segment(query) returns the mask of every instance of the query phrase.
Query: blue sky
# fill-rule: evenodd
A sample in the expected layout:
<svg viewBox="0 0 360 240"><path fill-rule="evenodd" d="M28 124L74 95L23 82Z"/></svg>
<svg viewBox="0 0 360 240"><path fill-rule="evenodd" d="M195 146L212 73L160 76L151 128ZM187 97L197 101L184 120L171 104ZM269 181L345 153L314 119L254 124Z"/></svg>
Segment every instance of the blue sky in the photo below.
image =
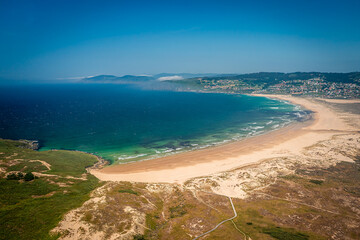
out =
<svg viewBox="0 0 360 240"><path fill-rule="evenodd" d="M217 73L243 73L263 71L320 71L341 72L360 71L360 0L324 1L291 0L217 1L170 1L120 1L85 1L49 0L45 1L23 0L0 0L0 79L51 79L69 78L103 74L123 75L128 74L154 74L162 72Z"/></svg>

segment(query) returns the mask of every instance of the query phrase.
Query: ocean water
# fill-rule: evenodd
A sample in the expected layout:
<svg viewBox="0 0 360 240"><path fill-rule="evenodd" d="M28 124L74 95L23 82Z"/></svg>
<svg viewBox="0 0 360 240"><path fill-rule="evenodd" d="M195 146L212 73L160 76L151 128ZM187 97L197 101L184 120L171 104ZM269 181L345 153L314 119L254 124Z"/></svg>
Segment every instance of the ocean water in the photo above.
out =
<svg viewBox="0 0 360 240"><path fill-rule="evenodd" d="M279 128L291 122L300 120L307 113L298 107L287 103L266 98L240 95L143 90L133 86L101 84L56 84L20 86L0 86L0 138L13 139L23 139L40 140L41 150L56 149L79 150L96 154L114 163L122 163L153 158L210 146L244 138L259 134Z"/></svg>

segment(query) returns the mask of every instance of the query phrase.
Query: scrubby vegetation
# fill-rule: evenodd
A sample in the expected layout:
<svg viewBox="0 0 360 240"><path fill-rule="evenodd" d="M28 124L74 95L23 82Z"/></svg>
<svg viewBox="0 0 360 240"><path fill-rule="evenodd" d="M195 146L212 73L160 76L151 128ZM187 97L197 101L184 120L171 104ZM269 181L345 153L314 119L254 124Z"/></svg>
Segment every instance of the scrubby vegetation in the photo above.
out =
<svg viewBox="0 0 360 240"><path fill-rule="evenodd" d="M313 179L309 180L309 182L319 185L320 185L324 182L321 180L316 180Z"/></svg>
<svg viewBox="0 0 360 240"><path fill-rule="evenodd" d="M172 207L169 208L170 212L170 217L173 218L180 217L186 214L188 212L185 210L185 206L182 204Z"/></svg>
<svg viewBox="0 0 360 240"><path fill-rule="evenodd" d="M145 240L147 239L143 236L145 235L138 234L136 235L134 235L133 239L136 240Z"/></svg>
<svg viewBox="0 0 360 240"><path fill-rule="evenodd" d="M308 240L309 238L309 236L305 234L300 233L286 230L279 227L275 227L277 228L266 228L262 231L266 234L267 234L276 239L283 240Z"/></svg>
<svg viewBox="0 0 360 240"><path fill-rule="evenodd" d="M139 193L131 189L121 189L120 188L119 193L127 193L137 195L139 195Z"/></svg>
<svg viewBox="0 0 360 240"><path fill-rule="evenodd" d="M19 180L30 181L35 179L35 177L31 172L27 172L25 175L21 172L16 172L18 173L9 173L6 177L7 180Z"/></svg>

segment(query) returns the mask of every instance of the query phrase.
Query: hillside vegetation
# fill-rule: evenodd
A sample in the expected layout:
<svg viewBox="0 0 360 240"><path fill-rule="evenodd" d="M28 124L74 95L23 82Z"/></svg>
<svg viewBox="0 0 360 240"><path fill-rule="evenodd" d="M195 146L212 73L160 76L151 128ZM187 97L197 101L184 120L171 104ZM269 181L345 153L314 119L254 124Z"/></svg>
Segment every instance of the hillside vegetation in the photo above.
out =
<svg viewBox="0 0 360 240"><path fill-rule="evenodd" d="M62 218L65 213L74 208L81 206L85 201L89 199L89 193L94 189L100 185L98 180L93 176L87 173L85 168L94 164L97 162L97 158L89 154L71 151L46 151L40 152L29 149L27 143L0 139L0 220L1 224L0 231L0 239L8 240L13 239L55 239L59 236L49 234L50 230L55 227ZM26 175L35 177L25 178Z"/></svg>

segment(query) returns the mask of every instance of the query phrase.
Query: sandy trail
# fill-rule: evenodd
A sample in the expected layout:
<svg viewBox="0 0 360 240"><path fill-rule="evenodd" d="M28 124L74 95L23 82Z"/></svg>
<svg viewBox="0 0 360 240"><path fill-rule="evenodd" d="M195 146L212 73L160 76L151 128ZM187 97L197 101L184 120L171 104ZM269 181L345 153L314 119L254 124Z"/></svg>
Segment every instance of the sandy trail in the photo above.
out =
<svg viewBox="0 0 360 240"><path fill-rule="evenodd" d="M305 148L324 140L329 139L336 134L355 131L359 130L350 126L342 120L340 115L318 100L288 96L276 95L255 95L280 99L299 105L314 112L313 119L302 123L296 123L281 129L240 141L230 143L210 148L177 154L161 158L140 162L106 167L100 170L92 169L90 172L101 180L110 181L160 182L178 183L182 183L191 178L222 172L257 163L270 158L298 155ZM341 101L346 103L346 99Z"/></svg>

